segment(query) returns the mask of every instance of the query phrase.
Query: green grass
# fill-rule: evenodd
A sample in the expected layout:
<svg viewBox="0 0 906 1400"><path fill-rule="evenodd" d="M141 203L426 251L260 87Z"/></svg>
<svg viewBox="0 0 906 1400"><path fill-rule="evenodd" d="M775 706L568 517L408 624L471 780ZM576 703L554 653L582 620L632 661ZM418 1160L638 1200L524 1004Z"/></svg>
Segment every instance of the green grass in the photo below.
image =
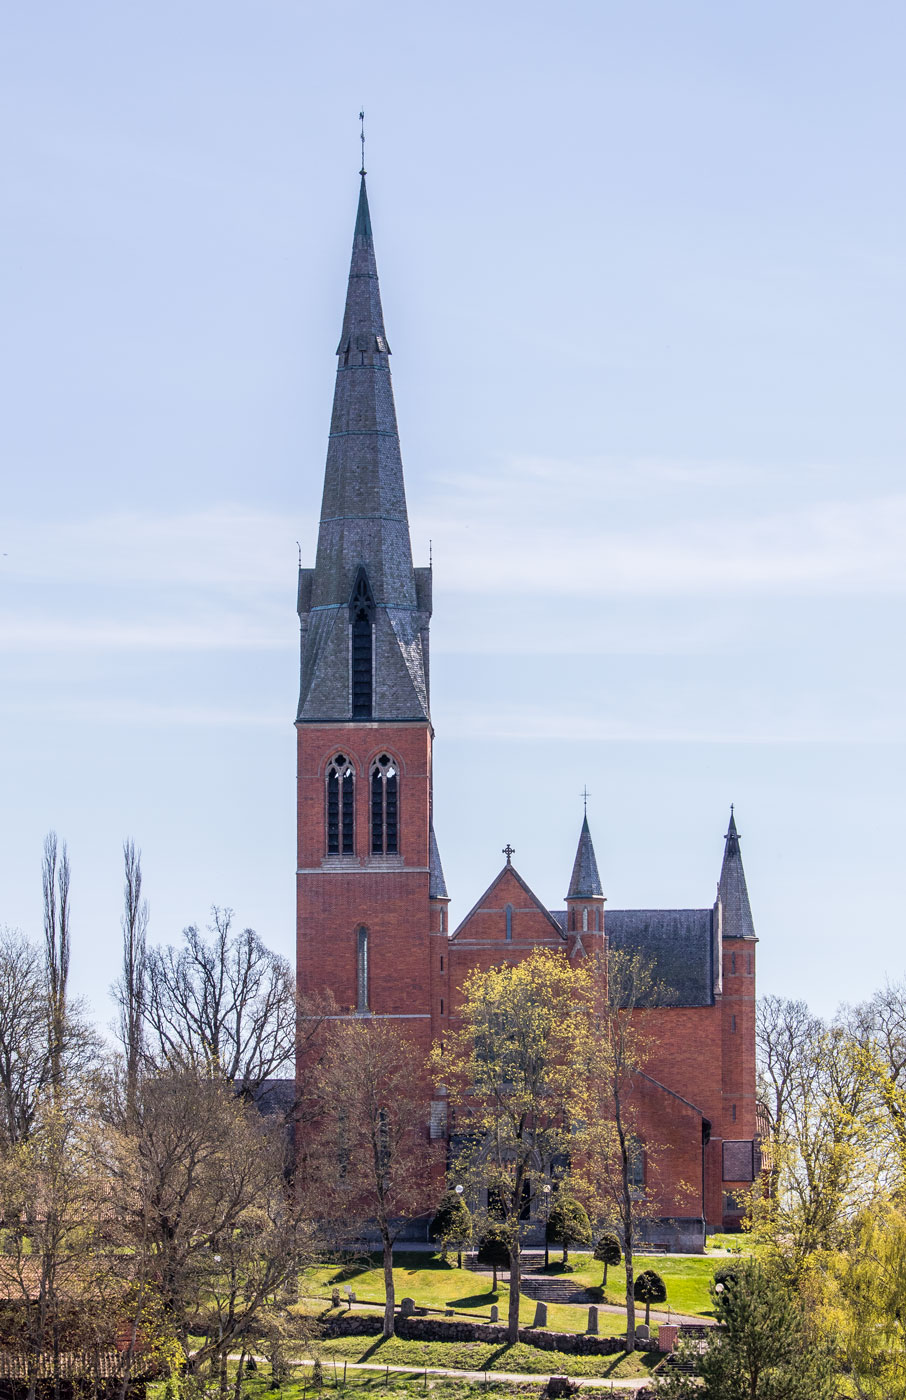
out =
<svg viewBox="0 0 906 1400"><path fill-rule="evenodd" d="M732 1254L752 1253L753 1247L753 1241L751 1236L744 1232L734 1232L732 1233L715 1233L708 1236L706 1243L706 1252L717 1250L726 1250Z"/></svg>
<svg viewBox="0 0 906 1400"><path fill-rule="evenodd" d="M577 1376L599 1376L611 1379L647 1376L660 1358L656 1353L619 1354L612 1356L581 1356L556 1353L520 1343L514 1345L473 1342L425 1342L395 1338L386 1340L379 1338L345 1337L322 1342L319 1348L323 1356L325 1374L332 1378L332 1367L329 1363L335 1358L341 1375L342 1359L379 1364L494 1372L505 1371L537 1375L566 1374Z"/></svg>
<svg viewBox="0 0 906 1400"><path fill-rule="evenodd" d="M442 1309L452 1308L480 1320L488 1320L492 1303L498 1303L501 1319L505 1319L509 1297L508 1285L499 1283L496 1292L491 1290L491 1279L440 1261L439 1256L398 1252L394 1274L397 1301L410 1295L418 1306ZM705 1256L688 1258L669 1256L636 1256L636 1272L652 1267L662 1276L667 1286L668 1301L663 1308L693 1315L709 1315L712 1310L708 1284L719 1259ZM384 1296L383 1271L372 1259L348 1265L327 1265L307 1271L299 1281L302 1293L328 1301L333 1287L351 1286L359 1302L383 1303ZM549 1304L547 1325L554 1330L584 1331L587 1324L587 1305ZM599 1288L604 1269L586 1253L571 1254L572 1271L564 1275L580 1287ZM609 1268L607 1288L600 1301L623 1306L626 1274L622 1265ZM618 1314L600 1313L601 1335L618 1335L624 1328ZM520 1300L520 1322L525 1326L532 1324L535 1302L524 1297ZM550 1271L553 1276L559 1271L554 1264Z"/></svg>

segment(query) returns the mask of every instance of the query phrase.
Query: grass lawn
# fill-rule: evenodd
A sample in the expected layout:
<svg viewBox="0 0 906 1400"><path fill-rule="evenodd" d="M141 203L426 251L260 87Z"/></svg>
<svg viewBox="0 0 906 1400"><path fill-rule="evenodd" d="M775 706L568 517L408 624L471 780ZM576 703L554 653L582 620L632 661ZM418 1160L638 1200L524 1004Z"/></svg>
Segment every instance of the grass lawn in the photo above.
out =
<svg viewBox="0 0 906 1400"><path fill-rule="evenodd" d="M478 1320L488 1320L491 1304L498 1303L501 1320L505 1319L509 1296L508 1285L499 1283L496 1293L491 1290L491 1279L440 1261L439 1256L398 1251L394 1276L397 1300L410 1295L417 1305L472 1314ZM704 1257L636 1256L636 1272L653 1267L667 1284L668 1303L663 1306L692 1315L710 1315L711 1305L708 1284L719 1259ZM358 1301L384 1302L383 1272L373 1258L347 1266L328 1265L306 1271L299 1282L303 1293L329 1301L332 1287L352 1286ZM548 1326L554 1330L584 1331L587 1324L587 1306L551 1304L548 1309ZM572 1271L564 1275L581 1287L599 1287L604 1269L586 1253L575 1253L570 1256ZM599 1300L621 1306L624 1300L625 1273L622 1266L609 1268L606 1294ZM617 1335L623 1330L620 1316L602 1312L599 1323L602 1335ZM535 1302L524 1297L520 1301L520 1322L525 1326L532 1324ZM557 1265L552 1266L551 1275L557 1275Z"/></svg>
<svg viewBox="0 0 906 1400"><path fill-rule="evenodd" d="M628 1379L646 1376L661 1358L655 1353L618 1354L613 1356L576 1356L556 1353L521 1343L512 1346L477 1342L424 1342L394 1338L385 1341L380 1338L347 1337L321 1342L319 1348L323 1357L325 1375L332 1379L333 1369L330 1363L335 1359L342 1376L342 1360L367 1362L373 1364L400 1365L494 1372L506 1371L539 1375L562 1374Z"/></svg>

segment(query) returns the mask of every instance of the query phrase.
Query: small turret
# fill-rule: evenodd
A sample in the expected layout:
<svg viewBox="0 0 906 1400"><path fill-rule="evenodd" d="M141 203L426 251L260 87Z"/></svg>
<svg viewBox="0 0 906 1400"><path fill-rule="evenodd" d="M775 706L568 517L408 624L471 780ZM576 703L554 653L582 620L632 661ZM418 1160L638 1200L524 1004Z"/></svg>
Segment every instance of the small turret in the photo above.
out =
<svg viewBox="0 0 906 1400"><path fill-rule="evenodd" d="M584 817L567 897L567 934L604 934L604 897L593 844L586 815Z"/></svg>
<svg viewBox="0 0 906 1400"><path fill-rule="evenodd" d="M721 909L721 925L723 938L739 938L755 940L756 936L740 851L740 840L735 821L734 810L732 804L729 825L725 838L725 848L718 887L718 899Z"/></svg>

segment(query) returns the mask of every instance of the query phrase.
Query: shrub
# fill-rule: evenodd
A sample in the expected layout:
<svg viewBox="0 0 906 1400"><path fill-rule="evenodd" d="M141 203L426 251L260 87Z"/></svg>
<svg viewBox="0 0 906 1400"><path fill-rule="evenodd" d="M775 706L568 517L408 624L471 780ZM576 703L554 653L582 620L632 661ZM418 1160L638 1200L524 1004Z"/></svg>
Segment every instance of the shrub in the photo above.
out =
<svg viewBox="0 0 906 1400"><path fill-rule="evenodd" d="M666 1285L662 1277L653 1270L645 1270L637 1276L634 1283L633 1294L636 1301L645 1302L645 1320L646 1326L650 1326L650 1307L652 1303L658 1304L666 1301L667 1297Z"/></svg>
<svg viewBox="0 0 906 1400"><path fill-rule="evenodd" d="M621 1261L622 1255L621 1245L618 1236L613 1232L605 1232L596 1243L593 1257L604 1265L604 1273L601 1288L606 1286L609 1265L617 1266Z"/></svg>
<svg viewBox="0 0 906 1400"><path fill-rule="evenodd" d="M558 1193L551 1206L546 1231L547 1242L563 1245L563 1263L568 1263L568 1249L570 1245L589 1245L591 1241L591 1227L587 1213L580 1203L568 1195Z"/></svg>
<svg viewBox="0 0 906 1400"><path fill-rule="evenodd" d="M460 1248L472 1238L472 1220L470 1212L461 1194L451 1190L443 1194L429 1228L430 1237L441 1243L441 1258L445 1260L450 1246Z"/></svg>

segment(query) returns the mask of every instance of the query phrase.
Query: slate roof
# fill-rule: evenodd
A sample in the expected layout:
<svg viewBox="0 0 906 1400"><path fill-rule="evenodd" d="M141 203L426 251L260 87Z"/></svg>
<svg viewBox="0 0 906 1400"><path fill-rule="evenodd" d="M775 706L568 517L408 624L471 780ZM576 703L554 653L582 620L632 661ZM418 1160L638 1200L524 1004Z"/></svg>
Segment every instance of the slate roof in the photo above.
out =
<svg viewBox="0 0 906 1400"><path fill-rule="evenodd" d="M428 719L427 631L431 613L430 569L413 569L401 455L367 194L362 176L338 360L315 568L299 570L298 609L303 630L298 721L341 720L351 718L349 606L359 568L365 568L374 600L374 719Z"/></svg>
<svg viewBox="0 0 906 1400"><path fill-rule="evenodd" d="M723 916L722 932L724 937L756 939L754 925L740 851L740 840L735 821L735 816L731 807L730 821L725 840L725 847L718 889L718 897L722 906Z"/></svg>
<svg viewBox="0 0 906 1400"><path fill-rule="evenodd" d="M603 893L595 853L586 815L583 822L568 892L567 898L584 898L603 897Z"/></svg>
<svg viewBox="0 0 906 1400"><path fill-rule="evenodd" d="M631 953L637 952L651 960L658 993L651 1004L679 1006L705 1006L713 1003L713 911L709 909L685 909L681 910L610 910L605 914L604 929L611 949L624 949ZM565 931L567 919L566 911L552 911L554 917Z"/></svg>
<svg viewBox="0 0 906 1400"><path fill-rule="evenodd" d="M449 899L435 833L432 822L430 827L429 838L429 898L436 899Z"/></svg>

